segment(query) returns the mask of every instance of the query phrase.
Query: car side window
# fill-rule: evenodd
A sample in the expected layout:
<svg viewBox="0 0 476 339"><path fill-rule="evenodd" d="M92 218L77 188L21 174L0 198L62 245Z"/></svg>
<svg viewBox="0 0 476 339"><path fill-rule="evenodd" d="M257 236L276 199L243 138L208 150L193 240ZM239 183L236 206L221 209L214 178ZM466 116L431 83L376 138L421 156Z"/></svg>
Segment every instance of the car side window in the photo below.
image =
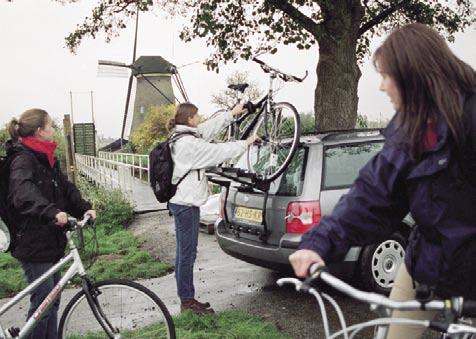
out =
<svg viewBox="0 0 476 339"><path fill-rule="evenodd" d="M375 142L347 145L339 145L327 147L324 150L324 162L323 189L335 189L347 187L351 185L358 175L360 169L375 155L383 148L383 141L379 141Z"/></svg>

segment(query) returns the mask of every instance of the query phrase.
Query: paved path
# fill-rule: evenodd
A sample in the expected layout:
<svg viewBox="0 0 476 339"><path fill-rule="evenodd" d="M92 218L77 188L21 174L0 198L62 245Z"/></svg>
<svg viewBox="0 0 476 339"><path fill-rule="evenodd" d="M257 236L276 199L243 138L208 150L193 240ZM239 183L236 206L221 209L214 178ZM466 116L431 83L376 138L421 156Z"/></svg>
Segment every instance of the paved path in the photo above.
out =
<svg viewBox="0 0 476 339"><path fill-rule="evenodd" d="M142 212L156 210L166 210L166 203L159 203L153 193L151 188L148 183L146 183L134 177L132 188L132 196L134 204L134 210L137 212Z"/></svg>

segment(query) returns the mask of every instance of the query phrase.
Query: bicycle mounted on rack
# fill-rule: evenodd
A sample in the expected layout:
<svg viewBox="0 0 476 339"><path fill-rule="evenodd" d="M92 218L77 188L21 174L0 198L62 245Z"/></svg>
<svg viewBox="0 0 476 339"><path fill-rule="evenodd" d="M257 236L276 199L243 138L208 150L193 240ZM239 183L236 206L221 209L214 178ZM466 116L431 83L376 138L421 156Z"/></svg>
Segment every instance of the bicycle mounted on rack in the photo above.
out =
<svg viewBox="0 0 476 339"><path fill-rule="evenodd" d="M286 82L302 82L307 76L307 70L304 77L300 78L285 73L273 68L257 58L251 59L259 64L263 71L269 74L269 89L267 94L256 103L247 102L245 106L247 112L239 117L225 130L226 140L244 140L255 132L261 141L247 149L247 169L223 166L214 167L207 170L207 174L210 181L225 188L225 205L228 198L230 185L233 181L241 184L239 190L251 192L255 189L264 192L262 223L263 231L251 227L238 227L232 231L238 237L241 231L256 234L265 242L268 236L268 228L266 224L266 207L270 184L284 172L291 161L299 144L300 134L300 121L298 111L289 103L283 102L275 103L274 98L275 91L273 87L274 81L278 78ZM243 93L249 84L234 84L227 86L231 89ZM251 147L256 147L255 157L251 153ZM224 217L228 223L229 219L225 208Z"/></svg>
<svg viewBox="0 0 476 339"><path fill-rule="evenodd" d="M302 281L295 278L282 278L277 280L278 285L290 284L294 285L297 291L309 293L315 297L319 305L326 339L331 339L341 337L352 338L363 329L369 327L375 327L374 339L384 339L386 335L388 325L413 325L422 326L441 333L443 338L466 339L476 338L476 328L462 319L462 317L476 317L476 301L470 300L465 300L461 297L455 297L445 300L420 299L404 301L396 301L379 294L361 291L351 286L329 273L324 265L313 264L310 269L310 277ZM357 300L370 304L370 309L383 317L347 327L342 310L335 300L327 294L319 291L312 284L317 281L321 281L341 292ZM416 320L403 318L389 318L391 310L411 311L417 310L440 311L443 316L443 321ZM337 313L341 329L340 331L330 334L324 299L330 303Z"/></svg>

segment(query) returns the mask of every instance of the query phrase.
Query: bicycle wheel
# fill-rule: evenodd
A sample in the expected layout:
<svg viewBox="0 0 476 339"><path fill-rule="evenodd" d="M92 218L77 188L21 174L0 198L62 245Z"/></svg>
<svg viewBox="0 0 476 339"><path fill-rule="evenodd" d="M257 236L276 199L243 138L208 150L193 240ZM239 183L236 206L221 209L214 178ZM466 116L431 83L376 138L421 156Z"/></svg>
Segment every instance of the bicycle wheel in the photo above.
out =
<svg viewBox="0 0 476 339"><path fill-rule="evenodd" d="M88 302L84 290L77 293L67 305L62 315L59 326L59 339L67 339L86 338L90 339L109 338L162 338L175 339L175 328L171 316L163 303L153 292L141 285L131 281L121 280L110 280L92 284L91 294L97 303L93 311ZM113 329L114 333L106 333L99 321Z"/></svg>
<svg viewBox="0 0 476 339"><path fill-rule="evenodd" d="M260 119L255 127L254 131L262 140L261 144L249 147L247 156L248 166L248 170L257 174L264 180L269 182L274 180L281 175L290 163L299 143L300 135L300 119L297 110L289 103L282 102L273 104L270 112L263 112Z"/></svg>
<svg viewBox="0 0 476 339"><path fill-rule="evenodd" d="M224 142L231 141L234 135L234 125L232 124L223 128L212 140L218 143ZM228 110L223 109L215 112L209 117L209 119L213 119L215 117L228 111Z"/></svg>

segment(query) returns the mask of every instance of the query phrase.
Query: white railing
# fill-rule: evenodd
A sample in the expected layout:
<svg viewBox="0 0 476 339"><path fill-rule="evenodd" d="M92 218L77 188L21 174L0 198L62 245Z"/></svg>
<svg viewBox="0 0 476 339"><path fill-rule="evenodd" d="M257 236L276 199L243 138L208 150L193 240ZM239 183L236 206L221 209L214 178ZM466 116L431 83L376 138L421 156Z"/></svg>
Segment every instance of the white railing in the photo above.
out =
<svg viewBox="0 0 476 339"><path fill-rule="evenodd" d="M76 165L77 171L98 185L112 189L118 189L122 191L124 195L132 201L133 195L132 197L133 181L134 180L133 173L133 166L119 162L86 155L75 154Z"/></svg>
<svg viewBox="0 0 476 339"><path fill-rule="evenodd" d="M130 165L133 169L134 176L147 183L149 182L149 156L145 155L128 153L117 153L105 152L99 151L99 158L125 164Z"/></svg>

